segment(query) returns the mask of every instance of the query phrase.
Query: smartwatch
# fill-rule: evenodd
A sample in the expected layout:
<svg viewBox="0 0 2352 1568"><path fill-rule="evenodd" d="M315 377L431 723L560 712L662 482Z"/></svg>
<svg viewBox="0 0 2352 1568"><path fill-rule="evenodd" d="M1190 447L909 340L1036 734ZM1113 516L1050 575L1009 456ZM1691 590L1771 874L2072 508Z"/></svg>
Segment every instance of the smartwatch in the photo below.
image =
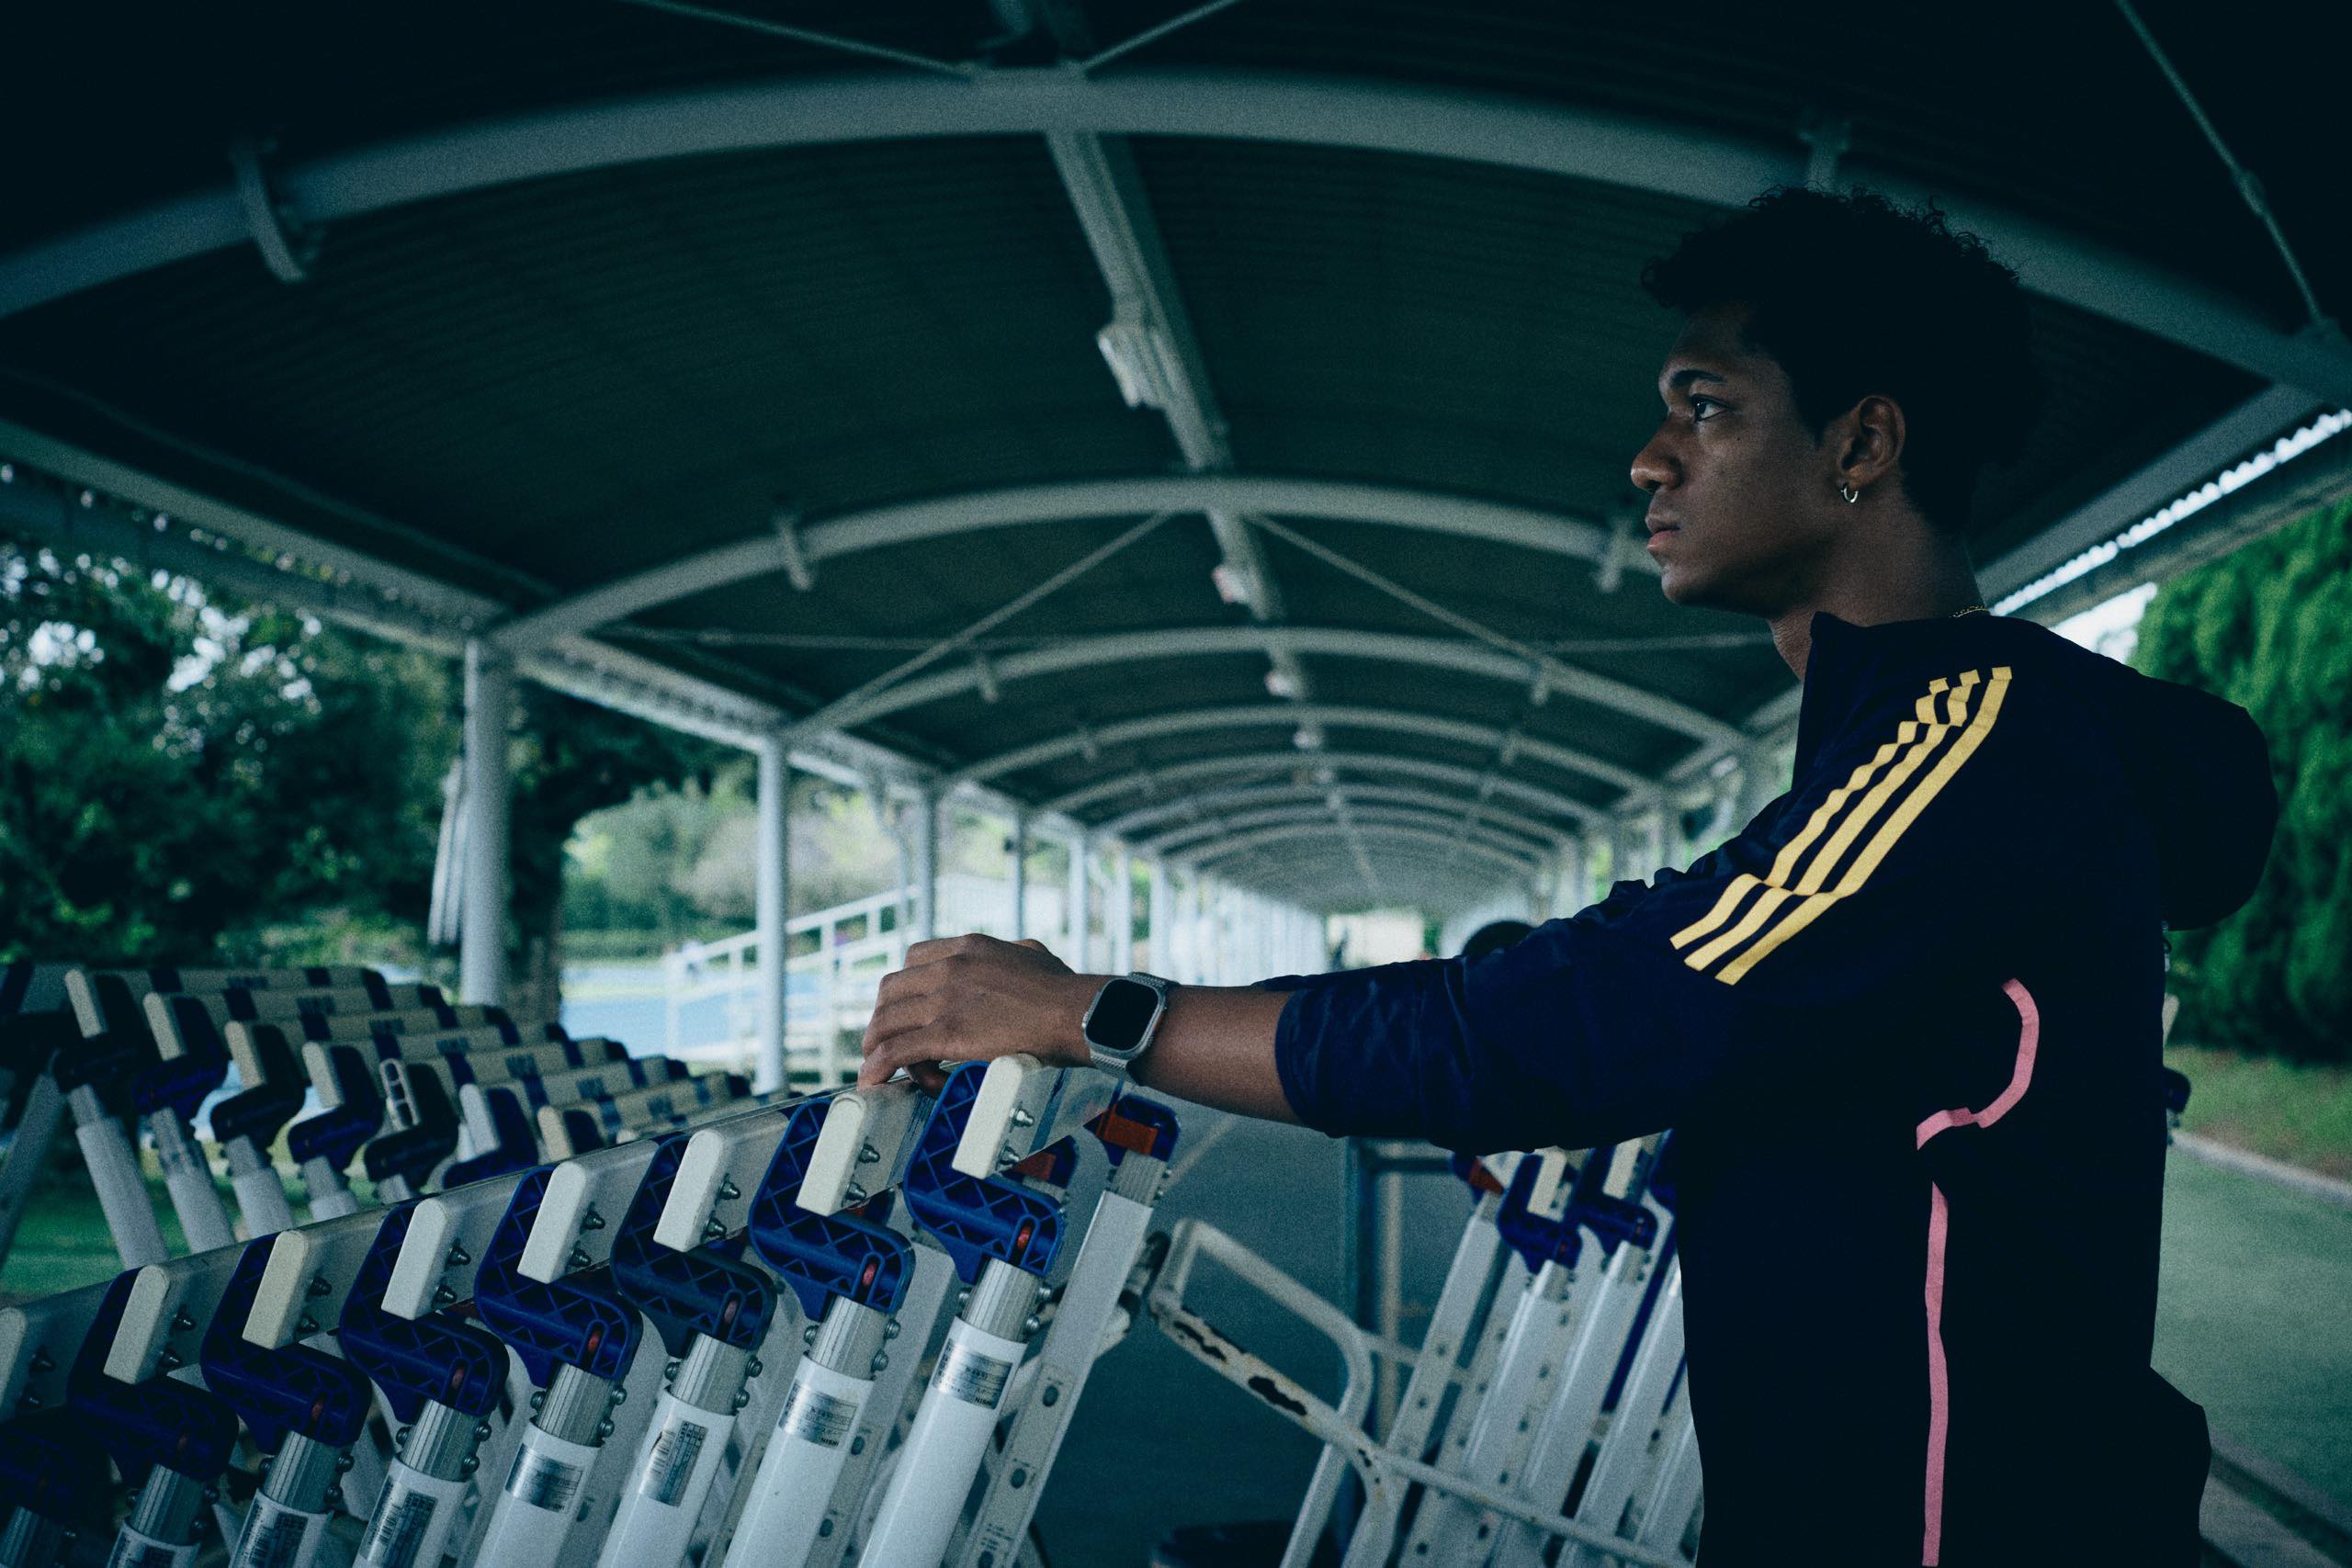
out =
<svg viewBox="0 0 2352 1568"><path fill-rule="evenodd" d="M1174 987L1172 982L1141 972L1109 978L1099 990L1081 1021L1081 1031L1094 1068L1124 1076L1150 1044Z"/></svg>

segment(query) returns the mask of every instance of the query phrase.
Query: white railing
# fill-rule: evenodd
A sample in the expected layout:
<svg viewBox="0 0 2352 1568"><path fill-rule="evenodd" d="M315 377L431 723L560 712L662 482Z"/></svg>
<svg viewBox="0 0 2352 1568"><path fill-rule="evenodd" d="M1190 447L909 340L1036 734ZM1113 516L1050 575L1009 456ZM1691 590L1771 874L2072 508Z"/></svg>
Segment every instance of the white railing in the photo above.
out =
<svg viewBox="0 0 2352 1568"><path fill-rule="evenodd" d="M795 1079L838 1083L854 1071L855 1040L871 1013L881 977L901 964L910 931L910 889L891 888L855 901L794 918L787 922L786 1046L787 1074ZM746 932L718 941L689 944L662 959L665 1004L664 1053L680 1059L725 1061L749 1067L755 1054L761 954L756 932ZM950 874L938 878L939 926L942 931L1001 931L1009 925L1009 884L982 877ZM1057 936L1062 917L1060 889L1030 887L1029 929ZM715 998L725 1006L720 1037L685 1038L685 1010Z"/></svg>
<svg viewBox="0 0 2352 1568"><path fill-rule="evenodd" d="M907 940L903 892L893 889L786 922L787 952L803 947L811 934L817 938L813 951L795 953L786 964L786 1047L788 1064L812 1068L826 1081L837 1081L842 1072L842 1036L845 1029L860 1029L872 1010L880 978L901 963ZM716 1055L750 1060L756 1034L758 984L763 959L756 932L745 932L718 942L689 944L662 958L665 1000L665 1053L674 1057ZM685 1042L683 1017L688 1006L716 998L726 1004L726 1026L720 1042ZM803 976L814 977L813 987L794 983Z"/></svg>
<svg viewBox="0 0 2352 1568"><path fill-rule="evenodd" d="M797 1084L842 1082L855 1068L858 1043L883 976L901 964L910 928L910 888L892 888L789 920L785 1043L786 1076ZM1097 898L1088 962L1117 968L1157 962L1170 977L1187 983L1239 984L1272 975L1319 972L1326 964L1324 927L1318 919L1286 918L1272 904L1245 905L1223 891L1204 898L1196 883L1186 897L1168 899L1170 931L1165 942L1136 940L1123 953L1101 933L1105 900ZM717 942L691 944L662 960L665 999L664 1053L673 1057L750 1068L755 1056L761 960L756 932L746 932ZM1010 882L965 873L949 873L936 879L937 931L1011 935ZM1067 958L1065 891L1034 883L1028 886L1025 928ZM719 1029L687 1028L686 1010L717 999L723 1007Z"/></svg>

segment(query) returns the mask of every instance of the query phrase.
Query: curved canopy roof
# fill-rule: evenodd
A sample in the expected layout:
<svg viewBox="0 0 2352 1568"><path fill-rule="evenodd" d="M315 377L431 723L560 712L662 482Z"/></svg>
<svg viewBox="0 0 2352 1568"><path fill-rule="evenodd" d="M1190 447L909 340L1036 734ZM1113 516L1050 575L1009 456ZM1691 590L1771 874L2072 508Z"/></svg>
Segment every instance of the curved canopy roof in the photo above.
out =
<svg viewBox="0 0 2352 1568"><path fill-rule="evenodd" d="M1673 324L1636 287L1643 259L1775 182L1859 185L1939 199L2027 277L2053 399L2031 450L1987 485L1984 586L2012 592L2352 393L2352 354L2311 314L2352 291L2329 111L2337 59L2300 6L2139 7L2229 149L2259 176L2306 290L2120 9L1994 4L1928 22L1863 5L1682 9L1331 0L1001 0L909 6L615 4L458 9L290 7L270 19L78 8L31 47L9 114L30 159L0 212L0 455L63 487L174 517L156 546L229 543L239 570L288 570L333 612L414 636L490 637L537 676L717 733L836 745L854 765L984 786L1322 906L1361 901L1367 859L1436 907L1470 903L1569 836L1787 721L1790 677L1753 624L1664 604L1632 533L1626 463L1655 421L1654 371Z"/></svg>

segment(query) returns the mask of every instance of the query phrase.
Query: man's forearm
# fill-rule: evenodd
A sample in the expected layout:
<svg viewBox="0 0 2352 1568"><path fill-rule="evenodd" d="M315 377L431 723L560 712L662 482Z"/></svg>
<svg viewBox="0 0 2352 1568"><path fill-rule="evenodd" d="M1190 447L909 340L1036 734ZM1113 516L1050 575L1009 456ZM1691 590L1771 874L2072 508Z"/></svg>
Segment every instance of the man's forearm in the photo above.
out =
<svg viewBox="0 0 2352 1568"><path fill-rule="evenodd" d="M1152 1044L1136 1063L1135 1077L1145 1087L1201 1104L1254 1117L1294 1123L1298 1121L1282 1088L1274 1062L1277 1023L1290 993L1250 987L1175 987Z"/></svg>
<svg viewBox="0 0 2352 1568"><path fill-rule="evenodd" d="M884 977L865 1034L859 1082L879 1085L902 1068L933 1092L941 1080L940 1064L1023 1053L1060 1066L1085 1066L1092 1060L1080 1023L1107 976L1075 974L1039 944L970 935L913 944L905 968ZM1192 1101L1263 1119L1296 1122L1275 1066L1276 1030L1289 993L1258 988L1180 986L1174 989L1152 1043L1134 1065L1138 1083Z"/></svg>

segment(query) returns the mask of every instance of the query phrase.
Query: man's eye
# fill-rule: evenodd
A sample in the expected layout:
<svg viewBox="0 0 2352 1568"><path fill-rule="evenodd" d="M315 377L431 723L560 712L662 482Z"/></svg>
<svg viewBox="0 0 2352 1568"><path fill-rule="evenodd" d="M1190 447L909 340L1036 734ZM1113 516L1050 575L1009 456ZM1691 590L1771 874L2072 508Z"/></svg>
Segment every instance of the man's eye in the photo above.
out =
<svg viewBox="0 0 2352 1568"><path fill-rule="evenodd" d="M1724 406L1715 400L1702 396L1694 396L1690 400L1694 423L1702 421L1714 412Z"/></svg>

